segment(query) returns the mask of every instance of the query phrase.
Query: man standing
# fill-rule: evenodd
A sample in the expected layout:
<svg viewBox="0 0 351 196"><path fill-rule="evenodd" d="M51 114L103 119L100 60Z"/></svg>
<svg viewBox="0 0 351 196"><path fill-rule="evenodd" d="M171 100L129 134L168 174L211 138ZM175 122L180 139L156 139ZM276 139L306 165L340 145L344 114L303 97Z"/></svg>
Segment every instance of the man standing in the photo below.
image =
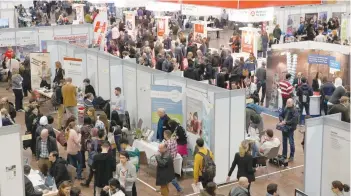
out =
<svg viewBox="0 0 351 196"><path fill-rule="evenodd" d="M76 85L75 87L72 83L72 78L66 78L66 83L67 84L63 85L62 90L63 104L66 110L66 112L72 114L77 119L78 119L77 100L77 94Z"/></svg>
<svg viewBox="0 0 351 196"><path fill-rule="evenodd" d="M280 195L278 193L278 185L274 183L272 183L268 185L267 188L267 192L266 196L276 196Z"/></svg>
<svg viewBox="0 0 351 196"><path fill-rule="evenodd" d="M101 153L97 154L93 157L93 163L92 167L94 171L94 188L95 196L100 196L101 190L106 186L108 186L108 182L113 176L113 172L117 171L116 170L116 161L113 157L111 153L108 153L109 147L110 149L110 144L107 140L102 143L101 149L102 149Z"/></svg>
<svg viewBox="0 0 351 196"><path fill-rule="evenodd" d="M295 87L296 90L302 83L301 81L302 75L302 73L300 72L298 72L295 79L294 80L292 85Z"/></svg>
<svg viewBox="0 0 351 196"><path fill-rule="evenodd" d="M287 140L289 140L290 148L290 154L289 161L293 161L294 159L295 148L294 139L294 132L296 128L298 122L298 116L297 111L294 105L294 102L292 98L289 98L286 103L286 107L284 108L283 109L279 116L279 121L280 121L279 125L283 127L282 133L283 139L283 150L282 154L285 159L287 158Z"/></svg>
<svg viewBox="0 0 351 196"><path fill-rule="evenodd" d="M301 86L297 88L297 93L296 93L299 99L300 116L303 112L303 109L305 109L305 114L309 116L310 115L309 110L310 96L314 95L313 94L312 88L308 86L307 81L305 77L304 76L301 80L302 82Z"/></svg>
<svg viewBox="0 0 351 196"><path fill-rule="evenodd" d="M329 99L332 95L335 90L335 87L333 83L329 81L328 80L327 76L324 76L322 80L322 84L320 88L321 99L323 107L324 113L326 116L328 113L328 108L327 103Z"/></svg>
<svg viewBox="0 0 351 196"><path fill-rule="evenodd" d="M194 184L196 184L201 181L203 188L205 188L209 182L213 182L213 180L215 172L207 173L206 174L208 168L206 168L206 163L209 167L209 163L210 161L214 162L214 157L212 152L208 149L204 147L204 141L201 137L196 140L196 148L198 149L194 158L194 170L193 168L194 174Z"/></svg>
<svg viewBox="0 0 351 196"><path fill-rule="evenodd" d="M121 89L120 87L116 87L115 90L116 102L112 109L112 110L117 111L118 115L119 115L120 121L124 122L125 118L125 101L124 97L121 93Z"/></svg>
<svg viewBox="0 0 351 196"><path fill-rule="evenodd" d="M256 70L257 84L257 92L258 94L262 86L262 93L260 103L262 107L263 105L264 100L266 93L266 62L262 62L262 63L261 67Z"/></svg>
<svg viewBox="0 0 351 196"><path fill-rule="evenodd" d="M161 188L161 195L164 196L168 196L169 194L169 190L168 185L173 179L174 181L174 167L172 158L167 149L167 144L163 143L159 145L159 153L156 157L157 167L156 172L156 186L160 186Z"/></svg>
<svg viewBox="0 0 351 196"><path fill-rule="evenodd" d="M168 146L168 151L172 157L173 161L174 161L177 156L177 151L178 153L177 146L177 142L172 137L172 132L169 130L168 130L164 131L165 144ZM181 195L182 193L182 189L177 181L177 180L178 179L174 178L171 183L172 183L175 188L176 188L178 195Z"/></svg>
<svg viewBox="0 0 351 196"><path fill-rule="evenodd" d="M275 39L274 44L279 44L280 40L280 39L282 32L280 28L280 26L281 25L277 24L273 31L273 35L276 40Z"/></svg>
<svg viewBox="0 0 351 196"><path fill-rule="evenodd" d="M284 80L280 82L279 83L279 87L281 90L282 99L283 103L282 108L284 109L286 105L287 100L292 97L293 87L290 83L289 81L291 77L291 74L289 73L287 73L285 77L285 80Z"/></svg>
<svg viewBox="0 0 351 196"><path fill-rule="evenodd" d="M239 180L239 186L235 187L230 191L229 196L248 196L250 195L248 189L249 184L250 184L248 180L248 178L244 177L240 177Z"/></svg>
<svg viewBox="0 0 351 196"><path fill-rule="evenodd" d="M52 164L49 171L50 175L55 179L56 186L59 187L62 182L71 180L66 166L67 164L67 162L58 155L60 154L56 151L54 151L49 154L49 160L51 163Z"/></svg>
<svg viewBox="0 0 351 196"><path fill-rule="evenodd" d="M163 134L165 130L169 130L170 128L168 124L168 123L170 119L165 112L166 111L162 108L159 108L157 111L158 117L159 115L159 120L157 126L157 130L156 139L162 142L164 138L164 134Z"/></svg>
<svg viewBox="0 0 351 196"><path fill-rule="evenodd" d="M51 136L49 136L49 132L48 129L43 129L40 134L40 137L37 137L36 145L36 159L38 162L38 167L40 168L45 164L49 166L50 165L49 158L49 154L54 151L58 151L56 140L56 139Z"/></svg>

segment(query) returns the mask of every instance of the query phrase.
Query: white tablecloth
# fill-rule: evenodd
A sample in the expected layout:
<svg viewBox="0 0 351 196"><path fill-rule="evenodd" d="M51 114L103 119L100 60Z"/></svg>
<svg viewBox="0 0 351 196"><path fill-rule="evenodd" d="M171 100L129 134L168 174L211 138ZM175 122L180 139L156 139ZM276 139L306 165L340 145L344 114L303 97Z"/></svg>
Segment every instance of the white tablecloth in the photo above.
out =
<svg viewBox="0 0 351 196"><path fill-rule="evenodd" d="M158 153L158 147L159 143L155 142L151 142L149 143L143 140L134 140L133 145L133 147L138 148L140 152L141 151L145 152L147 159L148 159L152 156ZM175 173L181 175L182 163L183 160L179 153L177 156L174 161L174 167Z"/></svg>
<svg viewBox="0 0 351 196"><path fill-rule="evenodd" d="M37 92L42 95L46 97L51 99L51 98L53 94L52 90L38 89L36 89Z"/></svg>

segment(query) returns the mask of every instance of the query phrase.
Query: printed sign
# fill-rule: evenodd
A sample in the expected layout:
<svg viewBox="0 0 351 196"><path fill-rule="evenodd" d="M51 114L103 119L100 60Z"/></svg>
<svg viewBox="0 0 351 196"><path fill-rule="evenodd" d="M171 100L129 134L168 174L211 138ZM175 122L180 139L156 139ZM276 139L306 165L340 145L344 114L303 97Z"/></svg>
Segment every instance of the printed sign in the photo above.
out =
<svg viewBox="0 0 351 196"><path fill-rule="evenodd" d="M255 51L253 51L254 47L254 32L250 31L242 31L242 42L241 46L242 52L245 52L250 53Z"/></svg>
<svg viewBox="0 0 351 196"><path fill-rule="evenodd" d="M163 19L159 19L157 25L157 35L161 37L165 34L165 27L166 29L165 19L161 18Z"/></svg>
<svg viewBox="0 0 351 196"><path fill-rule="evenodd" d="M335 57L322 55L310 54L312 55L308 55L308 63L311 64L322 64L329 65L330 60L335 60Z"/></svg>
<svg viewBox="0 0 351 196"><path fill-rule="evenodd" d="M69 57L65 57L63 58L64 62L63 64L63 68L65 71L65 76L68 77L72 78L72 83L76 84L80 84L83 80L83 78L82 71L83 73L82 66L82 59Z"/></svg>
<svg viewBox="0 0 351 196"><path fill-rule="evenodd" d="M329 65L329 69L331 74L335 74L334 73L341 70L341 67L340 62L338 62L334 60L330 60Z"/></svg>
<svg viewBox="0 0 351 196"><path fill-rule="evenodd" d="M46 63L46 65L50 65L50 53L30 53L29 57L30 57L31 75L31 84L33 89L37 89L40 88L40 84L42 80L41 77L42 77L40 74L42 67L43 64Z"/></svg>
<svg viewBox="0 0 351 196"><path fill-rule="evenodd" d="M237 9L230 9L228 15L228 17L230 21L243 22L255 22L272 21L274 16L273 17L274 12L274 8L270 7L268 8L248 9L241 10Z"/></svg>

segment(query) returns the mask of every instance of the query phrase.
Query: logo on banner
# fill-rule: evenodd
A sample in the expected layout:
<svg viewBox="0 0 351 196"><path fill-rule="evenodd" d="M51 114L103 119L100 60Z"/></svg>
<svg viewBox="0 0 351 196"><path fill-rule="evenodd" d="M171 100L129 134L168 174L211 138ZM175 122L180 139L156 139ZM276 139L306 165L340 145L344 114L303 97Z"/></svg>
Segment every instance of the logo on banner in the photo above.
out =
<svg viewBox="0 0 351 196"><path fill-rule="evenodd" d="M250 15L253 16L255 16L255 11L251 11Z"/></svg>
<svg viewBox="0 0 351 196"><path fill-rule="evenodd" d="M254 36L252 32L244 31L242 33L242 41L243 39L242 48L242 52L246 52L249 53L253 52Z"/></svg>

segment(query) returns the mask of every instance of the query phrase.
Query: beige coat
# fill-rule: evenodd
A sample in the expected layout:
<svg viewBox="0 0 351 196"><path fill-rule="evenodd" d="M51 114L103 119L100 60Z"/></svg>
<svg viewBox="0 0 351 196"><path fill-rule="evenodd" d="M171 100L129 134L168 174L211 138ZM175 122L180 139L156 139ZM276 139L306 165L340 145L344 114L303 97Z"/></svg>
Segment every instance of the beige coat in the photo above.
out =
<svg viewBox="0 0 351 196"><path fill-rule="evenodd" d="M47 67L44 71L41 67L38 72L39 77L46 81L48 84L51 84L51 68L49 67Z"/></svg>

